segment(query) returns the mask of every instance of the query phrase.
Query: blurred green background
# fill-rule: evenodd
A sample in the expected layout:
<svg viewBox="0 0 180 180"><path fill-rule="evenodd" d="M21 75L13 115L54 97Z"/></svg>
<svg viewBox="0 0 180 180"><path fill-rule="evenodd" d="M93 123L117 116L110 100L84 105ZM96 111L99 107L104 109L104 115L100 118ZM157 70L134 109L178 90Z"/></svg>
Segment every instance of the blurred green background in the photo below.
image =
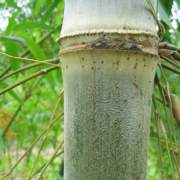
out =
<svg viewBox="0 0 180 180"><path fill-rule="evenodd" d="M13 179L21 180L28 179L37 179L41 176L48 180L63 180L63 146L59 146L63 135L63 97L63 84L61 71L58 67L60 45L59 38L63 16L64 4L63 0L0 0L0 101L0 179ZM154 97L152 110L151 133L148 155L148 169L147 180L176 180L180 179L180 127L174 118L170 108L163 102L161 90L166 89L171 94L175 94L180 98L180 92L179 63L178 61L177 73L160 67L157 68L157 73L158 79L154 88ZM180 0L160 0L158 3L158 18L166 29L162 40L172 44L180 49ZM38 60L37 62L33 62L30 58ZM21 58L10 57L7 54ZM4 174L9 176L3 178ZM167 62L163 62L165 66Z"/></svg>

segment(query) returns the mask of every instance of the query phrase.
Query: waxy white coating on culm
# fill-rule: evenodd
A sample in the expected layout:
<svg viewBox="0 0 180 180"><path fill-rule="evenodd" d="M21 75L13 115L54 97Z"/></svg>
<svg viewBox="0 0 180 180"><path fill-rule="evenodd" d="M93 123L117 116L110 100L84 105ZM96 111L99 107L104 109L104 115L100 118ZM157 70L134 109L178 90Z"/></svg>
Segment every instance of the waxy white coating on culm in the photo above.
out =
<svg viewBox="0 0 180 180"><path fill-rule="evenodd" d="M155 70L158 60L156 54L152 55L156 47L151 41L157 41L155 21L146 6L146 0L65 0L65 12L61 37L61 59L64 81L65 111L65 155L64 180L145 180L146 175L147 147L148 143L151 106L151 100ZM122 39L122 34L127 36L123 41L122 46L116 46ZM152 53L144 53L142 42L144 42L144 46ZM139 36L137 46L135 35ZM153 44L153 47L147 48L147 46ZM147 42L143 39L147 37ZM87 47L83 45L88 43ZM90 42L92 36L92 43ZM124 42L126 39L128 43Z"/></svg>
<svg viewBox="0 0 180 180"><path fill-rule="evenodd" d="M134 33L143 32L156 34L156 25L152 15L147 9L146 0L65 0L65 9L64 14L63 27L61 33L61 37L70 36L76 34L92 33L103 32L110 32L115 33L113 32L125 33L129 32ZM152 4L156 5L156 0L152 0Z"/></svg>

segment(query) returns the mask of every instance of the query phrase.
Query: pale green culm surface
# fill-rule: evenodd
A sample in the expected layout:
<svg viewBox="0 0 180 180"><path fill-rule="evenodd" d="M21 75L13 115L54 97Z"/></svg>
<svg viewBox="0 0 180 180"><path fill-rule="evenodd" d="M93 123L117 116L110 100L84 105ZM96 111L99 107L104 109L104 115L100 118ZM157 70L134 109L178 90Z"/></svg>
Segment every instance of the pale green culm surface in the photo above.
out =
<svg viewBox="0 0 180 180"><path fill-rule="evenodd" d="M157 60L149 56L144 57L143 55L123 53L119 53L99 51L92 51L88 52L83 52L65 55L62 59L64 79L65 101L65 180L145 180L146 164L147 142L149 134L149 125L151 105L151 99L154 74Z"/></svg>

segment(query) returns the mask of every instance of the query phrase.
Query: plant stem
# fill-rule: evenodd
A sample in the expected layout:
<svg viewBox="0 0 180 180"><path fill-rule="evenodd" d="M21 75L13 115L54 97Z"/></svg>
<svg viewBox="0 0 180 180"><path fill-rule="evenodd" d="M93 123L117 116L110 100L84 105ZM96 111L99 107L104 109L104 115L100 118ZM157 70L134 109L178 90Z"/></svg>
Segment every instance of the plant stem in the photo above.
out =
<svg viewBox="0 0 180 180"><path fill-rule="evenodd" d="M28 179L27 180L33 179L32 178L33 172L36 166L36 164L38 164L40 154L44 146L46 140L48 136L48 132L44 138L43 142L42 142L38 152L38 154L35 160L34 165L34 166L31 171ZM51 121L55 118L55 115L59 106L59 104L61 100L63 93L63 91L62 91L55 106L54 111L52 114Z"/></svg>
<svg viewBox="0 0 180 180"><path fill-rule="evenodd" d="M5 136L11 126L15 120L18 114L21 110L24 103L23 101L18 107L13 116L13 117L6 128L5 129L2 134L2 137L6 137Z"/></svg>
<svg viewBox="0 0 180 180"><path fill-rule="evenodd" d="M50 60L51 60L53 59L44 60L40 60L29 58L14 56L0 51L0 55L5 56L12 59L24 61L29 61L38 63L50 65L55 67L59 67L59 65L47 62Z"/></svg>
<svg viewBox="0 0 180 180"><path fill-rule="evenodd" d="M178 51L180 54L180 48L178 48L178 47L173 45L166 42L162 42L159 44L159 48L166 48L171 50Z"/></svg>
<svg viewBox="0 0 180 180"><path fill-rule="evenodd" d="M59 119L60 118L62 117L64 113L60 113L54 120L50 122L48 126L40 135L37 139L35 139L28 149L26 151L17 161L7 174L0 178L2 178L2 179L7 177L11 175L11 174L18 165L24 158L28 153L41 138L50 130Z"/></svg>
<svg viewBox="0 0 180 180"><path fill-rule="evenodd" d="M11 69L11 66L9 66L0 74L0 78L4 77ZM1 82L1 78L0 80Z"/></svg>
<svg viewBox="0 0 180 180"><path fill-rule="evenodd" d="M161 58L168 62L170 64L179 69L180 69L180 65L176 63L170 59L166 57L162 56L161 57Z"/></svg>
<svg viewBox="0 0 180 180"><path fill-rule="evenodd" d="M16 74L20 73L24 71L32 68L35 67L42 65L42 63L34 63L24 66L23 67L16 70L6 75L1 78L0 77L0 81L2 81ZM57 59L51 60L48 62L52 63L56 63L59 59L58 57Z"/></svg>
<svg viewBox="0 0 180 180"><path fill-rule="evenodd" d="M46 74L58 68L59 67L52 67L50 68L44 69L37 72L33 74L26 78L25 78L22 80L14 84L9 86L10 87L5 88L0 91L0 95L1 95L18 86L22 84L27 82L28 81L33 79L44 74Z"/></svg>
<svg viewBox="0 0 180 180"><path fill-rule="evenodd" d="M178 71L164 64L161 64L162 67L170 71L180 75L180 71Z"/></svg>
<svg viewBox="0 0 180 180"><path fill-rule="evenodd" d="M62 141L55 151L54 153L48 162L43 168L38 179L39 180L43 179L43 174L44 174L46 170L52 162L57 156L57 154L60 154L58 152L61 148L62 147L64 142ZM62 154L64 152L63 149L60 153Z"/></svg>

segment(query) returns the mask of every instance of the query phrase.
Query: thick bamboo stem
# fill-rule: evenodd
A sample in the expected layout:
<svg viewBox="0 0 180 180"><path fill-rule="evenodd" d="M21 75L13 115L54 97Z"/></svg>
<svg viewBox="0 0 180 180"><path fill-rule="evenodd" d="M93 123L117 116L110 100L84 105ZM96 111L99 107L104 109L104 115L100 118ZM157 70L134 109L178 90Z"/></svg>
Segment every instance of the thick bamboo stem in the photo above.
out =
<svg viewBox="0 0 180 180"><path fill-rule="evenodd" d="M152 16L146 7L146 0L114 0L110 1L106 0L94 0L90 1L74 0L65 0L65 14L61 37L61 59L64 79L65 103L65 180L144 180L146 175L147 148L149 133L149 126L151 106L151 99L155 68L157 64L158 46L158 40L156 34L156 26Z"/></svg>

